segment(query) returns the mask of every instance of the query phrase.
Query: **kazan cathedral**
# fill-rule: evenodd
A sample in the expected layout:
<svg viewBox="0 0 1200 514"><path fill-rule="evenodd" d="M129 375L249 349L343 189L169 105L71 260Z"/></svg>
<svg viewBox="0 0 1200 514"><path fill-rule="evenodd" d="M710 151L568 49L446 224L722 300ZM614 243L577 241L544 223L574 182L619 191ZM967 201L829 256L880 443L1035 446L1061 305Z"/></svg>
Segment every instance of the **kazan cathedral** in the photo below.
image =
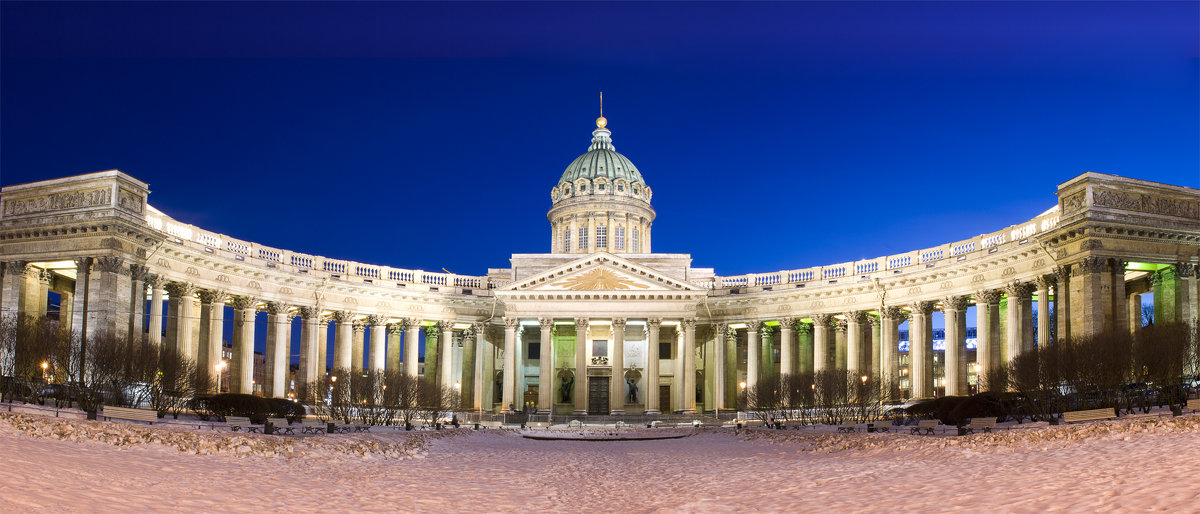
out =
<svg viewBox="0 0 1200 514"><path fill-rule="evenodd" d="M463 410L503 412L532 409L553 414L626 414L687 413L735 408L739 391L775 375L838 369L857 371L896 386L894 395L917 398L968 393L982 373L1048 340L1109 331L1136 331L1141 327L1142 295L1153 294L1155 319L1195 323L1200 317L1200 190L1087 172L1061 183L1042 214L984 234L877 258L733 276L694 266L690 254L653 253L653 189L630 159L615 150L606 119L600 117L586 152L570 162L550 191L548 253L511 255L510 266L469 276L331 259L243 240L171 218L150 203L148 184L116 169L3 187L0 196L1 309L6 316L47 314L81 333L136 337L183 353L205 370L221 363L226 322L233 328L228 390L286 398L297 384L325 379L328 369L400 370L459 392ZM933 320L936 310L946 326L936 345ZM968 312L975 335L968 339Z"/></svg>

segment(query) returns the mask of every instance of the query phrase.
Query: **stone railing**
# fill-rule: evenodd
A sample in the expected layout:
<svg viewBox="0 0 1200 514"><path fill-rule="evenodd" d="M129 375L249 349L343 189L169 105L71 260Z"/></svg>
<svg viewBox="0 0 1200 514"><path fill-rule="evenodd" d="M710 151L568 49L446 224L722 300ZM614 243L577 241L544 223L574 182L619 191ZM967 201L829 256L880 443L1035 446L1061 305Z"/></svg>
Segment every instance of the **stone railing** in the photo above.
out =
<svg viewBox="0 0 1200 514"><path fill-rule="evenodd" d="M794 284L798 286L836 283L840 280L869 278L873 274L883 272L900 273L935 267L968 260L975 256L994 253L1009 245L1019 245L1027 243L1029 237L1057 226L1059 219L1059 207L1056 206L1027 222L984 235L931 248L877 258L809 268L732 276L718 276L700 284L710 289L723 289L772 286L780 284Z"/></svg>
<svg viewBox="0 0 1200 514"><path fill-rule="evenodd" d="M484 290L493 288L487 277L467 276L445 273L403 269L332 259L274 248L206 231L193 225L178 222L153 207L148 207L145 219L147 225L166 234L168 241L199 249L207 253L268 268L305 274L370 283L420 284L440 288L473 289Z"/></svg>

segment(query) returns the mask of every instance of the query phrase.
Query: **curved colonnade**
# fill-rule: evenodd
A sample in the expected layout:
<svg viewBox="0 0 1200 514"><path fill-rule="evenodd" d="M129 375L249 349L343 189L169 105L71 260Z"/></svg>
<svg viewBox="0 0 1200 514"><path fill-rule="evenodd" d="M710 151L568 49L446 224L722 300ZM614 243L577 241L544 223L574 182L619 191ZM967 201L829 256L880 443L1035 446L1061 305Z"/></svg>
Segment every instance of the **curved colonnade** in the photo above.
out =
<svg viewBox="0 0 1200 514"><path fill-rule="evenodd" d="M149 343L167 345L211 368L220 358L225 322L234 324L229 390L285 397L294 383L323 379L328 366L358 369L399 369L448 387L460 387L464 409L501 410L531 405L543 412L617 414L732 409L739 386L751 387L762 377L835 368L871 372L913 397L966 393L976 374L1053 339L1140 327L1140 294L1154 291L1157 317L1193 323L1199 320L1200 191L1090 172L1058 185L1058 204L1033 219L992 233L924 250L826 266L738 276L717 276L711 268L693 268L688 254L563 253L513 255L511 267L471 276L402 269L326 258L258 245L176 221L148 204L148 185L116 170L5 187L0 198L0 250L4 260L0 308L6 315L48 313L47 292L61 294L60 319L83 333L144 334ZM933 312L945 313L945 350L933 349ZM967 348L967 308L975 305L975 350ZM258 331L265 331L265 350L256 380L254 346ZM908 353L900 352L900 324L909 322Z"/></svg>

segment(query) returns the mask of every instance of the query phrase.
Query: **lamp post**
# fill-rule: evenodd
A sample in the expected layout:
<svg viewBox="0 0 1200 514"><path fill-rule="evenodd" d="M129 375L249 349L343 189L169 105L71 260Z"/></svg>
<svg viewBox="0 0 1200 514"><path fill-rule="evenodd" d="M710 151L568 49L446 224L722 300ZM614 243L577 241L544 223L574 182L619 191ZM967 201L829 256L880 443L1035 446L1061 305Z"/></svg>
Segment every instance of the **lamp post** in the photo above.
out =
<svg viewBox="0 0 1200 514"><path fill-rule="evenodd" d="M218 394L221 393L221 383L222 373L227 365L226 360L222 360L215 365L216 375L217 380L216 383L216 390Z"/></svg>
<svg viewBox="0 0 1200 514"><path fill-rule="evenodd" d="M48 368L48 362L44 360L41 364L43 382L47 381L46 380L46 372Z"/></svg>

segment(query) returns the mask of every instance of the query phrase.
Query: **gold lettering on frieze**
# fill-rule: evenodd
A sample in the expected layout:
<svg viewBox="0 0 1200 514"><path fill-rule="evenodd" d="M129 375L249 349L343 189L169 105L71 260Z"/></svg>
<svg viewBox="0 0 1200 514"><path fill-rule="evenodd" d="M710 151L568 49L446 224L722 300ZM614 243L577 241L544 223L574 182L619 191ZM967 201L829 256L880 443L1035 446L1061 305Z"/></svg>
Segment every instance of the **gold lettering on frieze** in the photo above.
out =
<svg viewBox="0 0 1200 514"><path fill-rule="evenodd" d="M4 216L18 216L73 209L106 206L111 204L111 190L107 187L88 190L53 193L43 196L19 199L4 199Z"/></svg>

